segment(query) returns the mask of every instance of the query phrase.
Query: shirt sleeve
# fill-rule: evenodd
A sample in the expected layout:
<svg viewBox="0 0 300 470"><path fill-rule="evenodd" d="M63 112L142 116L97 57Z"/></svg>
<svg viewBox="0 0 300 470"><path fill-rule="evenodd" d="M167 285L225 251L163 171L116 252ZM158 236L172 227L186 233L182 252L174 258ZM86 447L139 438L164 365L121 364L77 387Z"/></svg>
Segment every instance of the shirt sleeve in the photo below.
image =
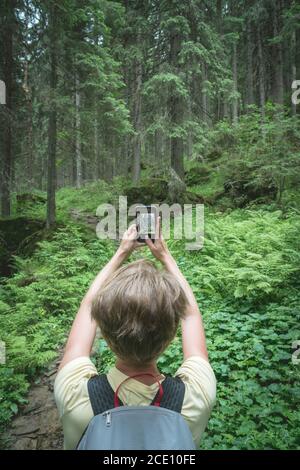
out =
<svg viewBox="0 0 300 470"><path fill-rule="evenodd" d="M54 395L60 416L62 416L66 413L71 411L74 407L78 405L84 396L85 398L87 387L87 382L90 377L98 374L96 368L89 357L78 357L65 365L57 374L54 385Z"/></svg>
<svg viewBox="0 0 300 470"><path fill-rule="evenodd" d="M212 368L207 360L199 356L193 356L188 358L177 371L175 375L181 378L185 384L186 390L181 414L185 419L191 429L195 443L199 445L200 439L204 431L216 400L216 379Z"/></svg>
<svg viewBox="0 0 300 470"><path fill-rule="evenodd" d="M97 371L94 365L91 361L89 357L79 357L68 363L58 372L54 385L54 395L63 428L64 436L64 449L74 449L81 437L86 427L92 418L93 414L87 388L87 383L90 377L97 375Z"/></svg>

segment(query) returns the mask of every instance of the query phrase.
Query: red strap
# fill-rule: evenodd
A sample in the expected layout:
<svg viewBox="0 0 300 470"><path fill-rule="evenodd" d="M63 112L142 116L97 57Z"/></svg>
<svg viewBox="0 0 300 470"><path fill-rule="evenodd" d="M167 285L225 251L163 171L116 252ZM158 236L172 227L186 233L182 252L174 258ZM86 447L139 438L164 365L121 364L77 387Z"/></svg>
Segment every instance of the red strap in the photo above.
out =
<svg viewBox="0 0 300 470"><path fill-rule="evenodd" d="M131 376L127 377L124 381L120 383L115 392L114 397L114 407L118 407L120 406L119 402L118 393L120 388L123 383L130 379L135 378L141 376L150 376L154 378L157 382L159 386L159 393L157 398L155 402L154 401L154 406L160 406L161 401L163 396L163 388L161 384L157 378L156 380L156 376L150 373L140 373L142 374L138 374Z"/></svg>

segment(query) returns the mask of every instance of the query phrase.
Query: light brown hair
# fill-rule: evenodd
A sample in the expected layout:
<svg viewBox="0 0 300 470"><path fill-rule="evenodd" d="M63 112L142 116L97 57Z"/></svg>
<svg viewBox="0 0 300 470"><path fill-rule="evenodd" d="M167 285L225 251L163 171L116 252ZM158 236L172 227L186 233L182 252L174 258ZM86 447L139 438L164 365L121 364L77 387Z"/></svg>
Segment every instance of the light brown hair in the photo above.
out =
<svg viewBox="0 0 300 470"><path fill-rule="evenodd" d="M100 328L103 336L114 353L120 358L134 365L144 365L157 358L163 351L175 336L180 318L183 317L187 301L184 291L174 276L164 270L158 269L155 264L147 260L139 260L120 267L102 287L94 300L92 308L92 316L96 321Z"/></svg>

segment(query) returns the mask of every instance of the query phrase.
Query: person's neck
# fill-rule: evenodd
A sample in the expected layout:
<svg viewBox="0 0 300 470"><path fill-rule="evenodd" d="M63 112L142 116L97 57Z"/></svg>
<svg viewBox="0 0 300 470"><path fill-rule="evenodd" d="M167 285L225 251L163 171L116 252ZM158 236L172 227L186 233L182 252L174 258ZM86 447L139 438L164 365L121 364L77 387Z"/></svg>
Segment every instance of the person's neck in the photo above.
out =
<svg viewBox="0 0 300 470"><path fill-rule="evenodd" d="M137 374L151 374L160 379L161 375L157 367L156 360L143 366L136 366L132 365L121 359L117 358L115 365L116 368L124 374L128 376L132 376ZM142 376L136 379L146 384L153 383L153 379L146 375L145 376L141 375Z"/></svg>

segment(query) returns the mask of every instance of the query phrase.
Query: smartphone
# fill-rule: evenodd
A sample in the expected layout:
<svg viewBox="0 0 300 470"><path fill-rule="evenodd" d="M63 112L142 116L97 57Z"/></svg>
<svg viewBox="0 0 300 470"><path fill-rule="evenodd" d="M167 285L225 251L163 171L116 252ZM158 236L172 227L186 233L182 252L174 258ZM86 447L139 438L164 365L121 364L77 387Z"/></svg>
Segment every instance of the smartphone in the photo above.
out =
<svg viewBox="0 0 300 470"><path fill-rule="evenodd" d="M138 206L136 209L136 224L138 235L137 241L141 243L145 243L145 238L146 234L153 242L155 239L156 228L157 218L157 211L155 206L147 206Z"/></svg>

